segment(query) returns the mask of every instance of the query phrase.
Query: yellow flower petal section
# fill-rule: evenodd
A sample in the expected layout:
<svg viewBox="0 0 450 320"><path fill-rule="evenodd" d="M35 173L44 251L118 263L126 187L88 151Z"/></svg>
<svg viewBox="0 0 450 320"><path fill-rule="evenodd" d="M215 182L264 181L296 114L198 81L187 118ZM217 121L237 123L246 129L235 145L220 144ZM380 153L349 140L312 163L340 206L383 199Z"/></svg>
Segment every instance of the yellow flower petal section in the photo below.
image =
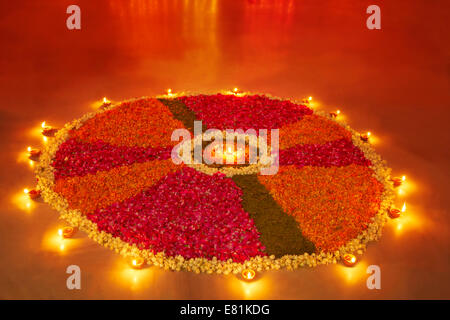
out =
<svg viewBox="0 0 450 320"><path fill-rule="evenodd" d="M354 164L343 167L312 167L308 166L301 168L293 166L281 167L276 175L258 176L259 180L269 191L273 197L283 209L297 220L304 236L313 242L318 250L329 252L337 249L359 235L369 224L380 208L383 186L373 175L372 169Z"/></svg>
<svg viewBox="0 0 450 320"><path fill-rule="evenodd" d="M182 122L173 118L169 108L156 99L142 99L129 102L125 102L112 109L96 115L84 123L82 127L71 132L71 136L79 139L84 142L91 143L101 140L110 144L119 146L162 147L172 146L178 143L171 141L171 137L172 133L175 129L184 128Z"/></svg>
<svg viewBox="0 0 450 320"><path fill-rule="evenodd" d="M154 161L134 164L129 166L116 167L108 171L101 171L94 174L72 177L64 179L58 179L55 183L54 190L67 200L71 209L79 209L86 214L92 212L97 209L106 207L115 202L121 202L135 195L156 183L165 176L182 168L182 165L175 165L170 158L169 160Z"/></svg>
<svg viewBox="0 0 450 320"><path fill-rule="evenodd" d="M303 144L323 144L327 142L338 140L344 138L351 140L351 133L340 125L333 121L317 115L308 115L303 117L300 121L284 126L280 129L280 149L284 149Z"/></svg>

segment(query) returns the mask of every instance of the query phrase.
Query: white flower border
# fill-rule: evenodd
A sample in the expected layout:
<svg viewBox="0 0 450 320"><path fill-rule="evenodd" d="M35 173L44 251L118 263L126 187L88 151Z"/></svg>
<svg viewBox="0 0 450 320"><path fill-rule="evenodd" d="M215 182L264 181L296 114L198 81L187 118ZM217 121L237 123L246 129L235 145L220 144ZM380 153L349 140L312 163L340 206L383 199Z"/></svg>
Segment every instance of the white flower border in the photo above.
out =
<svg viewBox="0 0 450 320"><path fill-rule="evenodd" d="M44 147L35 171L38 181L37 189L41 191L42 198L60 213L60 217L72 226L78 228L95 241L127 258L134 257L141 257L150 265L158 266L167 270L179 271L183 270L195 272L226 274L232 273L236 274L247 268L251 268L257 271L277 270L283 268L290 270L306 266L312 267L324 264L336 263L345 253L356 253L361 254L365 251L367 243L378 240L382 233L382 229L387 220L387 213L393 202L394 198L393 184L390 178L391 170L367 142L361 141L360 134L343 122L333 118L327 113L312 109L314 113L334 121L352 133L352 143L363 151L365 157L371 161L374 176L384 187L379 210L373 218L367 229L334 252L296 255L286 255L280 258L272 256L256 256L242 263L234 262L230 259L226 261L221 261L217 259L196 258L186 259L179 255L173 257L167 256L162 252L155 254L148 250L143 250L103 231L99 231L96 224L85 217L80 210L68 208L68 201L54 191L54 168L50 165L59 147L69 136L69 130L80 128L84 122L98 114L124 103L152 97L141 97L108 105L93 112L88 113L80 118L68 123L56 133L54 138L49 140ZM297 104L305 103L291 99L283 99L266 94L245 92L236 94L230 91L222 91L221 94L233 94L238 96L255 95L263 95L271 99L290 101ZM217 92L211 93L203 93L181 92L176 94L156 96L152 98L173 98L203 94L217 94Z"/></svg>
<svg viewBox="0 0 450 320"><path fill-rule="evenodd" d="M183 142L178 146L177 155L187 166L209 175L212 175L219 172L230 178L235 175L247 175L260 173L261 168L270 167L275 160L275 155L271 155L262 160L258 159L257 163L247 165L243 167L238 167L226 166L219 168L211 167L203 163L198 164L187 161L190 160L182 154L185 147L190 148L191 154L187 156L192 160L192 153L194 146L201 143L203 139L210 140L214 136L213 132L198 135L192 139ZM248 135L244 133L243 134L235 132L231 134L223 131L222 134L236 138L242 137L250 142L248 139ZM269 146L267 153L271 154ZM259 144L259 139L256 143Z"/></svg>

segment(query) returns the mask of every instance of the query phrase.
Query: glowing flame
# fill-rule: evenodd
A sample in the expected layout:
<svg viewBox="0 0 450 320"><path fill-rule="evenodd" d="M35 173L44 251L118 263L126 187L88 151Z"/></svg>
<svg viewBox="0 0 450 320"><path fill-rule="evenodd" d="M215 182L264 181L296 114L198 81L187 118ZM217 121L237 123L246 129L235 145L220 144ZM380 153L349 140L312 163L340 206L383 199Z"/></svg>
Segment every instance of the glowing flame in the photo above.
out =
<svg viewBox="0 0 450 320"><path fill-rule="evenodd" d="M134 269L141 269L143 266L145 262L145 260L144 259L140 257L136 257L131 260L131 267Z"/></svg>
<svg viewBox="0 0 450 320"><path fill-rule="evenodd" d="M402 181L405 181L406 180L406 176L402 176Z"/></svg>
<svg viewBox="0 0 450 320"><path fill-rule="evenodd" d="M336 113L338 115L342 112L339 110L337 110Z"/></svg>
<svg viewBox="0 0 450 320"><path fill-rule="evenodd" d="M246 269L242 271L242 277L246 280L251 280L255 277L256 273L254 270L250 269Z"/></svg>
<svg viewBox="0 0 450 320"><path fill-rule="evenodd" d="M312 96L309 96L308 100L311 101L312 100Z"/></svg>
<svg viewBox="0 0 450 320"><path fill-rule="evenodd" d="M109 101L105 96L103 99L103 103L105 104L109 103Z"/></svg>
<svg viewBox="0 0 450 320"><path fill-rule="evenodd" d="M170 89L167 89L167 91L168 95L172 95L172 89L168 88Z"/></svg>
<svg viewBox="0 0 450 320"><path fill-rule="evenodd" d="M406 210L406 201L403 205L402 210L401 208L401 212L405 212Z"/></svg>
<svg viewBox="0 0 450 320"><path fill-rule="evenodd" d="M357 261L356 256L355 256L352 254L345 254L343 257L343 261L345 265L350 267L354 265L356 262Z"/></svg>
<svg viewBox="0 0 450 320"><path fill-rule="evenodd" d="M371 132L369 132L371 131L367 132L367 137L370 137L371 136Z"/></svg>
<svg viewBox="0 0 450 320"><path fill-rule="evenodd" d="M58 229L58 234L61 238L63 235L63 230L62 229Z"/></svg>
<svg viewBox="0 0 450 320"><path fill-rule="evenodd" d="M45 128L46 126L46 121L43 121L41 125L42 128Z"/></svg>
<svg viewBox="0 0 450 320"><path fill-rule="evenodd" d="M238 92L238 88L236 87L232 90L236 93Z"/></svg>
<svg viewBox="0 0 450 320"><path fill-rule="evenodd" d="M27 148L28 153L29 152L31 152L31 150L32 150L30 146Z"/></svg>
<svg viewBox="0 0 450 320"><path fill-rule="evenodd" d="M25 194L28 194L29 193L29 189L25 188L24 191Z"/></svg>

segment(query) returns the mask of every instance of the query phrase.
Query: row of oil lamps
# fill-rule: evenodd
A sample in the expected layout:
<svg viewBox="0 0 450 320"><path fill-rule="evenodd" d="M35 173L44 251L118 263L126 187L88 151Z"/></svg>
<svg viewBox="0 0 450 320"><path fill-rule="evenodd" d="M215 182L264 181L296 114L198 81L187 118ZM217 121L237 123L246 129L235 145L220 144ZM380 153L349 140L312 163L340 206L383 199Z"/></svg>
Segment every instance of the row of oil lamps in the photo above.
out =
<svg viewBox="0 0 450 320"><path fill-rule="evenodd" d="M65 239L71 238L76 233L76 228L68 226L58 229L59 236ZM44 137L53 137L58 129L48 126L45 121L41 125L41 132ZM141 257L132 257L129 262L130 266L134 269L142 269L145 264L145 260ZM343 262L345 266L352 267L357 263L357 259L355 255L349 253L343 255ZM400 217L401 213L406 212L406 203L404 203L402 209L399 209L394 207L388 210L389 217L393 219ZM256 275L256 271L248 268L242 271L241 275L243 279L249 281L254 279ZM40 150L29 147L27 149L30 159L36 162L41 154ZM24 189L24 192L33 200L39 198L41 194L40 190L32 190ZM395 188L399 186L405 181L405 176L400 177L395 177L391 179ZM371 135L371 132L360 134L361 141L368 142ZM104 97L100 109L110 105L111 101ZM341 114L341 110L337 110L328 114L335 119ZM235 88L229 92L236 95L242 92L237 88ZM302 102L308 104L312 101L311 95L310 97L303 99ZM167 89L167 96L173 96L172 89Z"/></svg>

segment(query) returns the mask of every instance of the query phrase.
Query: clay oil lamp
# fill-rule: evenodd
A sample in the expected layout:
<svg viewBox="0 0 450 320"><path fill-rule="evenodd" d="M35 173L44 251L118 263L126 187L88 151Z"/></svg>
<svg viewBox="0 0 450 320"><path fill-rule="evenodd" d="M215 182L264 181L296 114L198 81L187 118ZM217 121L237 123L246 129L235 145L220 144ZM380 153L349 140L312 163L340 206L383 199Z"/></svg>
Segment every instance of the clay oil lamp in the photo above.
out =
<svg viewBox="0 0 450 320"><path fill-rule="evenodd" d="M44 135L46 137L53 137L58 130L59 129L54 128L45 124L47 123L45 121L41 124L42 131L41 131L43 136Z"/></svg>
<svg viewBox="0 0 450 320"><path fill-rule="evenodd" d="M397 208L390 208L388 211L389 216L392 220L393 219L400 217L402 213L404 213L406 210L406 203L404 203L402 208L401 210Z"/></svg>
<svg viewBox="0 0 450 320"><path fill-rule="evenodd" d="M100 107L100 109L103 109L111 105L111 101L109 100L105 97L104 97L102 101L102 103Z"/></svg>
<svg viewBox="0 0 450 320"><path fill-rule="evenodd" d="M395 177L391 179L393 182L393 186L396 187L401 186L406 179L405 175L404 177L403 175L400 179L400 177Z"/></svg>
<svg viewBox="0 0 450 320"><path fill-rule="evenodd" d="M368 133L362 134L360 136L361 140L365 142L368 142L371 135L371 132L366 132Z"/></svg>
<svg viewBox="0 0 450 320"><path fill-rule="evenodd" d="M41 194L41 191L39 190L31 189L33 190L24 189L24 193L28 195L30 199L35 200L39 198Z"/></svg>
<svg viewBox="0 0 450 320"><path fill-rule="evenodd" d="M144 267L145 260L141 257L135 257L131 259L130 264L133 269L142 269L143 265Z"/></svg>
<svg viewBox="0 0 450 320"><path fill-rule="evenodd" d="M346 266L351 267L352 267L356 264L357 260L356 256L348 253L343 255L343 262Z"/></svg>
<svg viewBox="0 0 450 320"><path fill-rule="evenodd" d="M244 280L250 281L254 279L256 275L256 272L252 269L244 269L241 274Z"/></svg>
<svg viewBox="0 0 450 320"><path fill-rule="evenodd" d="M336 110L335 112L331 112L329 113L332 118L337 118L340 113L341 113L340 110Z"/></svg>
<svg viewBox="0 0 450 320"><path fill-rule="evenodd" d="M58 232L59 236L60 236L65 239L70 238L74 235L75 231L75 229L76 228L67 226L68 227L66 227L59 229L58 228Z"/></svg>
<svg viewBox="0 0 450 320"><path fill-rule="evenodd" d="M309 104L312 100L312 96L309 96L309 97L302 100L302 103Z"/></svg>
<svg viewBox="0 0 450 320"><path fill-rule="evenodd" d="M41 151L37 149L34 149L30 147L27 148L27 149L29 156L30 159L34 159L38 158L41 154Z"/></svg>

